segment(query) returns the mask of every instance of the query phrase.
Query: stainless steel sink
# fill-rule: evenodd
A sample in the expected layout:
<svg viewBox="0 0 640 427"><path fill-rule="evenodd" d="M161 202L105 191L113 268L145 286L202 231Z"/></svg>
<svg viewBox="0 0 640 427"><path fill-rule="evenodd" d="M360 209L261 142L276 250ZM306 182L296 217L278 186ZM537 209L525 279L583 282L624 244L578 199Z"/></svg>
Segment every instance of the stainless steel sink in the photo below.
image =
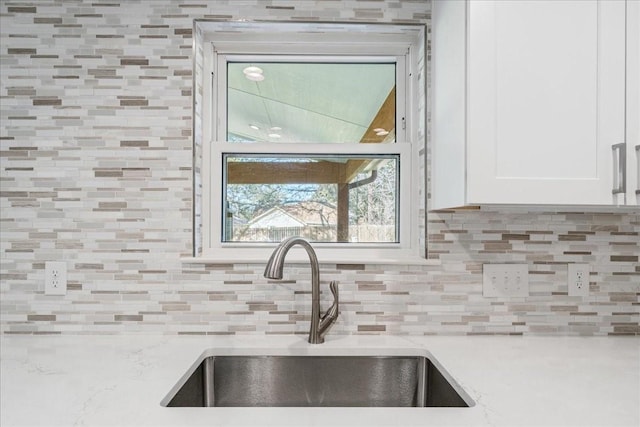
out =
<svg viewBox="0 0 640 427"><path fill-rule="evenodd" d="M468 407L474 404L470 397L428 356L368 355L209 355L205 353L183 377L162 402L162 406L179 407L328 407Z"/></svg>

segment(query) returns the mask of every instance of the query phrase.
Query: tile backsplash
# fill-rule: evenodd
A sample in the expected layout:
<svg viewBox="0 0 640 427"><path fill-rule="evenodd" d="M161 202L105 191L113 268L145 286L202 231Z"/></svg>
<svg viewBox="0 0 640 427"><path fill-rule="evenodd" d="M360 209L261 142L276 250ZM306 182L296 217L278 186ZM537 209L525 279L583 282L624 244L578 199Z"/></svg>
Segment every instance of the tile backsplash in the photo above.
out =
<svg viewBox="0 0 640 427"><path fill-rule="evenodd" d="M429 23L431 2L406 0L362 1L259 1L255 0L193 1L44 0L40 1L5 1L0 5L1 113L1 329L4 334L117 333L216 334L307 334L310 309L309 269L303 265L287 268L288 276L299 280L269 281L262 277L263 264L190 264L179 261L192 252L192 71L193 19ZM331 334L479 334L640 335L640 210L580 212L513 207L427 213L428 265L420 266L351 264L322 264L322 281L339 280L341 288L341 315ZM526 263L530 273L530 297L501 299L482 297L482 263ZM44 296L44 262L63 259L68 265L69 290L66 296ZM590 297L567 296L567 262L590 263Z"/></svg>

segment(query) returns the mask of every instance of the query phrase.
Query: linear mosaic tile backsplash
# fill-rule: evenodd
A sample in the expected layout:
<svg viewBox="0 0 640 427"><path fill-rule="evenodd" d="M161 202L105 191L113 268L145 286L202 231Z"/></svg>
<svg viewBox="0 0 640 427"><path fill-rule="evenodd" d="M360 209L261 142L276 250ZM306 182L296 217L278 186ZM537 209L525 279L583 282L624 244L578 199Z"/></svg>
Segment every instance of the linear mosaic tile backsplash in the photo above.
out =
<svg viewBox="0 0 640 427"><path fill-rule="evenodd" d="M3 334L120 333L208 334L307 334L310 311L310 270L302 264L289 267L286 274L298 280L268 281L262 277L263 264L190 264L179 261L192 252L192 67L194 19L430 23L430 2L405 0L337 1L164 0L6 1L0 5L1 115L1 328ZM565 212L514 207L427 213L428 264L421 266L350 264L322 264L322 281L339 280L341 288L341 315L331 334L481 334L640 335L640 211ZM531 296L509 299L482 297L482 263L527 263ZM66 296L44 296L44 262L63 259L68 265L69 290ZM590 297L568 297L566 263L590 263Z"/></svg>

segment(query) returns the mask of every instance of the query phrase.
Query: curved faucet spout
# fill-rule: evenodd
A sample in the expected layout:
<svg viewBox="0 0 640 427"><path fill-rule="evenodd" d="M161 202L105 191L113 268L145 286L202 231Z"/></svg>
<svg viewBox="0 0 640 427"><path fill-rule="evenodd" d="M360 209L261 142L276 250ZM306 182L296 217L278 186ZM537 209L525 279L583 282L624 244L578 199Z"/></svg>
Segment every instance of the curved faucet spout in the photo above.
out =
<svg viewBox="0 0 640 427"><path fill-rule="evenodd" d="M330 288L334 298L334 303L322 317L320 315L320 293L319 286L320 280L319 269L319 265L316 254L310 243L305 239L298 237L292 237L282 241L274 251L271 256L265 268L264 277L272 279L282 279L283 275L284 260L288 252L293 246L300 245L305 249L309 257L312 273L311 281L312 283L312 306L311 323L309 337L309 343L316 344L324 342L324 337L330 326L337 320L339 307L337 283L334 281L330 283Z"/></svg>

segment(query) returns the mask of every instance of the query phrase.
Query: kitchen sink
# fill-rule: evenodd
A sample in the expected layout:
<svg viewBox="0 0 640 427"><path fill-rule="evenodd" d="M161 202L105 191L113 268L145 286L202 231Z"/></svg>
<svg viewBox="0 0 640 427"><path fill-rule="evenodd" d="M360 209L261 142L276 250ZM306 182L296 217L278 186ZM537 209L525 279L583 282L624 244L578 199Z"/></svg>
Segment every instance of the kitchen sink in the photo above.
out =
<svg viewBox="0 0 640 427"><path fill-rule="evenodd" d="M203 354L161 402L162 406L177 407L409 407L468 407L474 404L472 400L439 365L431 355L212 355L210 351Z"/></svg>

